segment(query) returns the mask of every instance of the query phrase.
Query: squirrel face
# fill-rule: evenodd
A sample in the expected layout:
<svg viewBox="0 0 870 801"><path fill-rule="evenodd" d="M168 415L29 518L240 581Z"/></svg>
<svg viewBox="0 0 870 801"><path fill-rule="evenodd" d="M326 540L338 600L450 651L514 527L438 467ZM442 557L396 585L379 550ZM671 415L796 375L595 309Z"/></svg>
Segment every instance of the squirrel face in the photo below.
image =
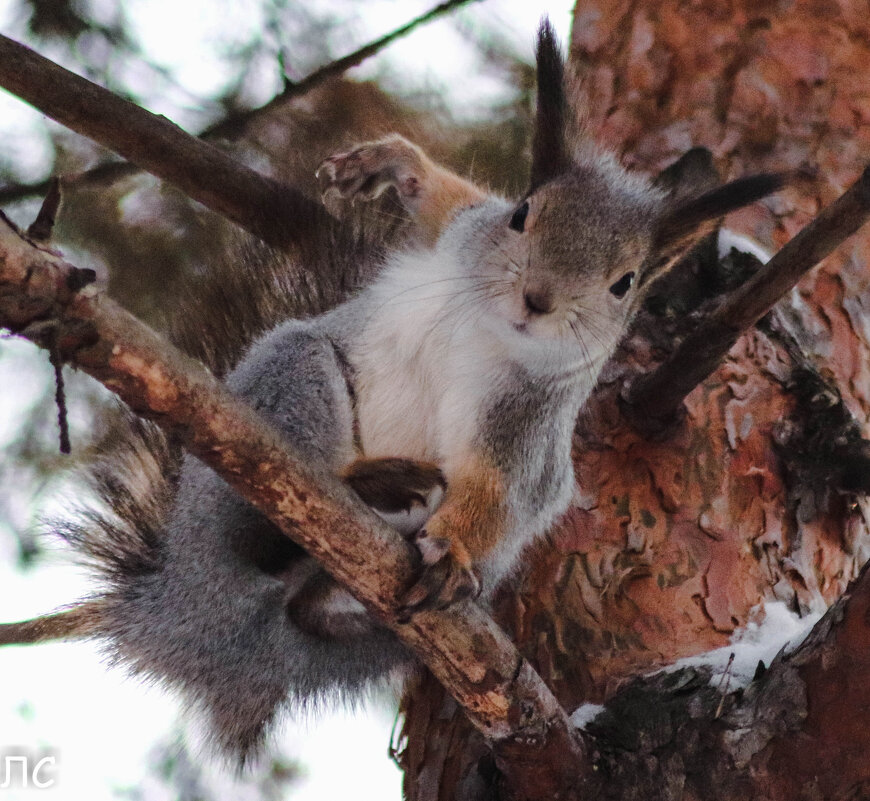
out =
<svg viewBox="0 0 870 801"><path fill-rule="evenodd" d="M653 181L626 172L613 156L600 152L583 135L566 98L563 60L550 24L544 19L539 30L537 53L538 92L529 189L521 202L480 229L467 231L456 249L472 268L476 300L487 299L491 310L506 324L503 329L533 340L571 347L588 367L599 366L613 352L654 278L670 267L716 225L726 213L773 192L783 184L784 176L761 175L735 181L705 192L693 188L699 153L691 151Z"/></svg>
<svg viewBox="0 0 870 801"><path fill-rule="evenodd" d="M478 252L478 271L481 281L496 288L492 293L495 311L513 330L527 337L560 343L581 349L583 362L597 363L611 354L638 304L636 278L641 274L654 243L656 215L665 196L640 177L630 175L607 157L602 157L574 166L570 171L536 189L502 217L496 220L486 233L489 246Z"/></svg>

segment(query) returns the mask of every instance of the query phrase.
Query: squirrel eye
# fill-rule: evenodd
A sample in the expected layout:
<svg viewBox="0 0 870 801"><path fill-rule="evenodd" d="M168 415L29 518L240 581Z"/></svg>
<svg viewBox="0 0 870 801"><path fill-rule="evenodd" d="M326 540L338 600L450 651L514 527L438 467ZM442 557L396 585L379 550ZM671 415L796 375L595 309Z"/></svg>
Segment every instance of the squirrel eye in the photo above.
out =
<svg viewBox="0 0 870 801"><path fill-rule="evenodd" d="M529 205L528 201L524 201L514 212L509 223L509 228L518 232L523 232L527 215L529 210Z"/></svg>
<svg viewBox="0 0 870 801"><path fill-rule="evenodd" d="M629 272L621 277L619 280L609 287L609 291L620 300L626 294L632 285L635 276L635 272Z"/></svg>

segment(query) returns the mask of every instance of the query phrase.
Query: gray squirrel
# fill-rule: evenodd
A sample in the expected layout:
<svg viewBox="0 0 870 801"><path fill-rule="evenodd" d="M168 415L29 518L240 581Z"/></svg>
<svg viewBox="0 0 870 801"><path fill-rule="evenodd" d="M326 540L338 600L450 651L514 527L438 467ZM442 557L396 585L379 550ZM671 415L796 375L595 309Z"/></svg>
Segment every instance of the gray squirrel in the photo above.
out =
<svg viewBox="0 0 870 801"><path fill-rule="evenodd" d="M537 46L538 98L529 189L518 202L496 196L434 163L419 148L396 134L329 157L318 171L327 195L366 200L393 186L416 228L417 243L388 255L376 279L347 302L313 319L285 321L255 342L225 380L228 387L282 429L301 457L337 474L420 551L421 570L401 602L407 616L476 595L486 605L499 583L514 571L522 550L566 512L576 488L570 451L576 416L653 282L729 212L779 188L779 176L758 175L691 196L676 182L674 169L655 182L629 173L578 135L565 96L562 56L547 21L540 28ZM136 488L161 470L160 443L148 447L149 427L141 424L142 450L131 453L130 481L117 465L100 477L120 522L81 527L75 538L106 578L103 593L64 613L0 627L0 643L87 635L105 640L110 656L133 672L181 691L191 705L204 709L217 744L244 757L254 752L285 701L298 705L327 697L349 699L414 662L407 650L314 561L197 459L185 456L170 498L154 499Z"/></svg>

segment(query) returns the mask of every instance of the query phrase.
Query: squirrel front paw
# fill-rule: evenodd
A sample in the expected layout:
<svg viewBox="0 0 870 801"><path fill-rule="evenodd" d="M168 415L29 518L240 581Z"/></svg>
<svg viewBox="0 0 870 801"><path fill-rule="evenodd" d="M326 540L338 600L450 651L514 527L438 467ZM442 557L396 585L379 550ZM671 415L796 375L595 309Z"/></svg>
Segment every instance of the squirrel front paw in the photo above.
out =
<svg viewBox="0 0 870 801"><path fill-rule="evenodd" d="M393 134L383 139L363 144L349 151L335 154L324 160L315 173L320 183L322 195L325 201L334 196L344 199L373 200L390 186L395 186L401 199L410 200L420 195L424 174L424 157L420 149L399 135Z"/></svg>
<svg viewBox="0 0 870 801"><path fill-rule="evenodd" d="M446 488L446 482L440 469L433 463L400 458L359 458L344 468L340 475L362 500L390 525L397 529L403 537L408 538L417 533L440 505Z"/></svg>
<svg viewBox="0 0 870 801"><path fill-rule="evenodd" d="M431 529L438 529L437 518L430 520L431 526L423 527L412 540L420 552L423 564L421 572L414 584L402 596L400 604L400 615L405 618L418 611L443 609L464 599L477 597L481 590L480 579L472 565L470 557L463 546L435 533Z"/></svg>

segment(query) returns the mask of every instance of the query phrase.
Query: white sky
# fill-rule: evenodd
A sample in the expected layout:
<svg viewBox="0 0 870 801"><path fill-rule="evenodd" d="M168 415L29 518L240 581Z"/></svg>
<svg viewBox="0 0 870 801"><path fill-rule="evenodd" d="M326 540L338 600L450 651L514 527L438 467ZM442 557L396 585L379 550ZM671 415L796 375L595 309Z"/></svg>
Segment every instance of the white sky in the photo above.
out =
<svg viewBox="0 0 870 801"><path fill-rule="evenodd" d="M387 88L411 92L423 88L435 89L455 116L466 117L507 96L507 85L495 75L485 72L482 60L457 27L457 22L468 30L501 36L531 62L535 29L541 17L547 13L564 43L568 40L573 2L562 0L480 0L418 29L347 74L362 79L380 77ZM156 82L153 75L132 69L119 78L132 87L150 110L168 116L193 132L208 122L197 107L196 98L214 96L232 77L221 53L231 44L245 41L262 26L257 0L129 0L122 6L147 58L174 73L180 89ZM306 6L332 15L342 23L337 26L331 43L334 57L339 57L437 5L433 0L306 0ZM14 166L22 182L41 178L51 151L48 136L40 124L42 115L0 89L0 159ZM264 103L281 89L274 65L263 65L261 81L251 89L253 103ZM24 30L16 0L0 0L0 31L15 38ZM87 0L91 8L114 8L115 0ZM290 65L302 77L317 64ZM43 54L57 59L61 55L44 50Z"/></svg>
<svg viewBox="0 0 870 801"><path fill-rule="evenodd" d="M168 798L163 788L141 785L146 775L146 757L154 741L173 732L176 704L156 690L147 691L115 671L106 672L92 646L66 644L0 651L0 671L6 691L0 695L0 751L9 746L51 746L60 752L56 786L39 792L46 799L114 800L123 789L142 789L144 801ZM363 78L382 77L388 87L409 91L421 88L436 89L456 116L466 116L506 96L506 86L493 74L484 74L471 46L455 26L456 17L474 31L491 30L504 37L531 61L534 33L541 15L548 13L563 41L567 41L572 3L567 0L485 0L417 30L349 74ZM219 53L228 40L242 41L261 25L254 0L129 0L124 7L148 58L172 70L184 89L168 91L144 85L142 76L126 75L152 111L168 114L184 126L195 128L200 119L194 99L217 93L230 77ZM400 798L400 774L386 756L392 722L391 713L379 709L360 715L340 713L287 728L287 752L304 763L309 778L289 796L303 801L345 798L387 800ZM18 619L49 610L86 592L86 583L80 572L69 567L63 556L35 572L21 576L10 567L11 555L0 551L0 620ZM345 19L349 7L355 12L337 34L332 53L336 58L436 5L435 0L368 0L351 4L344 0L306 0L306 4ZM37 112L0 90L0 160L15 165L20 181L41 178L52 149ZM48 373L29 369L35 356L26 344L0 342L0 446L13 435L31 396L35 397ZM23 30L12 0L0 0L0 31L14 37ZM279 88L277 76L264 69L262 84L255 88L255 102L266 102ZM251 797L226 774L215 774L212 780L233 800ZM4 801L33 798L32 790L0 790ZM110 11L114 0L91 0L92 6Z"/></svg>

